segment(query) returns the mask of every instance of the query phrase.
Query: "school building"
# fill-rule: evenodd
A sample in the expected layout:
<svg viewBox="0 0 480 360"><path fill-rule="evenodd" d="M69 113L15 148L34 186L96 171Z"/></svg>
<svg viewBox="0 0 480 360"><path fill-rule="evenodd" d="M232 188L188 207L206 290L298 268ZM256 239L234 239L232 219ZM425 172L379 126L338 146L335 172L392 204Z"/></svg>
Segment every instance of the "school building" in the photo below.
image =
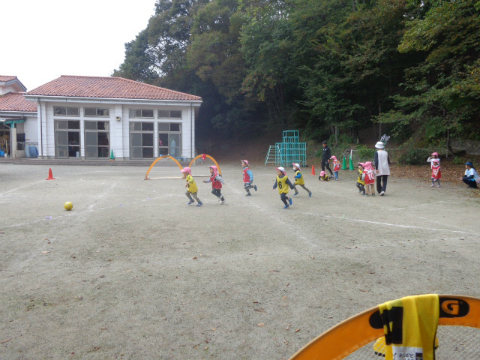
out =
<svg viewBox="0 0 480 360"><path fill-rule="evenodd" d="M11 157L36 157L44 159L108 159L113 155L118 160L152 159L164 155L169 155L178 159L191 159L195 157L195 120L202 102L200 97L117 77L62 76L35 89L27 92L25 87L16 76L0 76L0 151Z"/></svg>

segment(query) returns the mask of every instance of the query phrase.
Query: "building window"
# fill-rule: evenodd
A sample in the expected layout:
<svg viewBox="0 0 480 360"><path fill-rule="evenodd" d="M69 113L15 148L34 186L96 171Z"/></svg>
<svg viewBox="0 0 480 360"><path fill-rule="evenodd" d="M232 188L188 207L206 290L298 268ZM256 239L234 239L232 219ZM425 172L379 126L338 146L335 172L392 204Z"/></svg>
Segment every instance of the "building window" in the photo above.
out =
<svg viewBox="0 0 480 360"><path fill-rule="evenodd" d="M129 117L132 118L153 118L154 116L154 111L150 109L130 109L129 112Z"/></svg>
<svg viewBox="0 0 480 360"><path fill-rule="evenodd" d="M55 153L57 158L80 157L80 121L62 120L55 120Z"/></svg>
<svg viewBox="0 0 480 360"><path fill-rule="evenodd" d="M181 151L181 124L177 123L159 123L158 125L159 153L158 151L159 156L165 155L169 155L176 158L180 158L182 156Z"/></svg>
<svg viewBox="0 0 480 360"><path fill-rule="evenodd" d="M130 122L130 159L136 159L153 158L154 154L154 144L153 140L154 130L154 124L150 122Z"/></svg>
<svg viewBox="0 0 480 360"><path fill-rule="evenodd" d="M79 108L73 107L64 107L54 106L54 115L57 116L79 116Z"/></svg>
<svg viewBox="0 0 480 360"><path fill-rule="evenodd" d="M109 117L109 109L107 108L87 108L83 109L85 110L84 114L85 116L100 117Z"/></svg>
<svg viewBox="0 0 480 360"><path fill-rule="evenodd" d="M85 121L85 157L90 159L107 158L109 157L109 122L105 121Z"/></svg>
<svg viewBox="0 0 480 360"><path fill-rule="evenodd" d="M158 117L161 118L179 118L179 120L182 116L182 112L179 110L159 110L158 113Z"/></svg>

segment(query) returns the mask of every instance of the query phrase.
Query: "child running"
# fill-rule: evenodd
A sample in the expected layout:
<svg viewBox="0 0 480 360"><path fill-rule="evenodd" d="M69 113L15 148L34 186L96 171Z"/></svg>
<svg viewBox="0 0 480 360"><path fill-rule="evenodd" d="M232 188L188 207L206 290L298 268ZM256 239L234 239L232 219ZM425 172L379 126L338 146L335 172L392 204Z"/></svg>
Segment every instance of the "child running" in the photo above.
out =
<svg viewBox="0 0 480 360"><path fill-rule="evenodd" d="M278 167L277 170L277 176L276 181L274 184L273 189L276 189L278 186L278 190L282 201L285 205L283 209L286 209L290 207L293 203L292 199L287 196L288 192L289 192L289 188L293 189L294 188L292 184L286 175L286 170L282 167Z"/></svg>
<svg viewBox="0 0 480 360"><path fill-rule="evenodd" d="M214 166L210 166L210 173L211 175L209 179L202 182L207 183L212 183L212 194L213 194L218 197L218 198L222 205L225 204L225 199L221 193L222 185L222 184L226 184L222 178L218 173L218 169L217 166L212 165Z"/></svg>
<svg viewBox="0 0 480 360"><path fill-rule="evenodd" d="M333 156L329 159L332 160L334 169L333 168L334 173L334 177L335 181L338 181L338 176L341 165L339 160L335 157L337 156Z"/></svg>
<svg viewBox="0 0 480 360"><path fill-rule="evenodd" d="M359 194L360 193L363 195L365 195L365 183L363 173L365 164L363 163L358 163L358 176L356 185L359 190Z"/></svg>
<svg viewBox="0 0 480 360"><path fill-rule="evenodd" d="M310 197L312 196L312 192L307 188L306 189L305 182L303 176L301 172L300 165L297 163L293 163L293 169L295 173L295 177L294 188L295 191L294 196L298 195L299 193L296 187L296 185L297 185L301 186L304 190L308 192Z"/></svg>
<svg viewBox="0 0 480 360"><path fill-rule="evenodd" d="M364 165L364 171L362 175L366 188L366 195L376 196L375 195L375 188L374 190L375 178L376 176L372 166L372 162L366 162Z"/></svg>
<svg viewBox="0 0 480 360"><path fill-rule="evenodd" d="M253 174L249 167L249 163L248 160L241 160L242 165L243 169L243 176L244 188L247 192L246 196L251 196L250 190L252 187L256 191L257 191L257 187L256 185L252 185L253 179Z"/></svg>
<svg viewBox="0 0 480 360"><path fill-rule="evenodd" d="M200 200L197 195L198 189L194 179L192 175L191 176L191 171L190 167L185 167L180 171L186 175L186 180L187 184L184 186L188 188L187 189L186 195L189 199L188 205L190 205L194 202L193 197L197 202L197 207L199 207L203 205L203 204Z"/></svg>

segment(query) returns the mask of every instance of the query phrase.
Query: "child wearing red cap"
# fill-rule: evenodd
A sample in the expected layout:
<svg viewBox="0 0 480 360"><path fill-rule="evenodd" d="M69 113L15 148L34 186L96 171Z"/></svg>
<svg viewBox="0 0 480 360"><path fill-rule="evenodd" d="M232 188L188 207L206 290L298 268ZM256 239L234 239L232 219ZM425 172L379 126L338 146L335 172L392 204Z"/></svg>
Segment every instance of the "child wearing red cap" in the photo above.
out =
<svg viewBox="0 0 480 360"><path fill-rule="evenodd" d="M285 205L283 209L286 209L293 204L293 203L292 199L287 196L288 192L289 192L289 188L293 189L294 188L292 184L286 175L286 170L282 167L278 167L277 170L277 176L276 181L274 184L273 189L276 189L278 186L278 190L282 201Z"/></svg>
<svg viewBox="0 0 480 360"><path fill-rule="evenodd" d="M213 194L218 197L218 198L222 205L225 204L225 199L221 193L222 185L222 184L226 184L225 183L221 176L219 175L217 166L212 165L214 166L210 166L210 174L211 174L209 179L202 182L207 183L212 183L212 194Z"/></svg>
<svg viewBox="0 0 480 360"><path fill-rule="evenodd" d="M198 188L192 175L191 176L191 171L190 167L185 167L180 171L186 175L186 180L187 184L185 186L187 189L186 195L189 199L188 205L190 205L194 202L193 197L197 202L197 207L199 207L203 205L203 204L197 196Z"/></svg>
<svg viewBox="0 0 480 360"><path fill-rule="evenodd" d="M252 187L256 191L257 191L257 187L256 185L252 185L253 179L253 174L249 167L249 163L248 160L241 160L242 165L243 169L243 176L244 188L247 192L246 196L251 196L250 190Z"/></svg>

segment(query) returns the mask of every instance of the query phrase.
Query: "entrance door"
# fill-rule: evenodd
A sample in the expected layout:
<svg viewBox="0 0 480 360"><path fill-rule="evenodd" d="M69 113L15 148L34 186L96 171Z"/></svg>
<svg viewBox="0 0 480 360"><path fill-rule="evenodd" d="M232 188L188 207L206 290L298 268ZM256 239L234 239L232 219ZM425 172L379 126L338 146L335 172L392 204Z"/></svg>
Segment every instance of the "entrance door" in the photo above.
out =
<svg viewBox="0 0 480 360"><path fill-rule="evenodd" d="M61 158L80 157L80 121L62 120L55 120L55 152L56 158Z"/></svg>

